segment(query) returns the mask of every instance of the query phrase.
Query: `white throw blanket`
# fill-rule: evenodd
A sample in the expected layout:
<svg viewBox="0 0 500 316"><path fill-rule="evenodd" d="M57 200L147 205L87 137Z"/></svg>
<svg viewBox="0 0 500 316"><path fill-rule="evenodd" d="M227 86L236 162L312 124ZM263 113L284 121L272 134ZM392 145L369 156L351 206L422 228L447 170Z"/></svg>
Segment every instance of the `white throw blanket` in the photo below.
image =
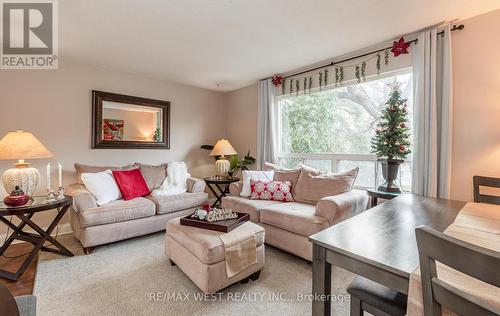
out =
<svg viewBox="0 0 500 316"><path fill-rule="evenodd" d="M172 162L168 163L167 170L167 177L163 182L160 188L154 190L151 194L153 196L162 196L173 195L183 193L187 191L187 178L191 177L187 170L187 165L183 162Z"/></svg>

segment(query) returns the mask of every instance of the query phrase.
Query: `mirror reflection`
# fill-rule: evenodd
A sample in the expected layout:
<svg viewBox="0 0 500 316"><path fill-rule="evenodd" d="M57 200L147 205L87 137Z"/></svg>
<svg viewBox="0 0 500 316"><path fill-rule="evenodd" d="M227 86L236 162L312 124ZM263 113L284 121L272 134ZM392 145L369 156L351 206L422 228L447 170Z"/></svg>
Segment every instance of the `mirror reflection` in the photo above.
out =
<svg viewBox="0 0 500 316"><path fill-rule="evenodd" d="M103 100L102 105L102 140L107 141L130 141L153 142L163 142L162 136L163 122L162 123L163 112L162 108L131 104L121 103Z"/></svg>

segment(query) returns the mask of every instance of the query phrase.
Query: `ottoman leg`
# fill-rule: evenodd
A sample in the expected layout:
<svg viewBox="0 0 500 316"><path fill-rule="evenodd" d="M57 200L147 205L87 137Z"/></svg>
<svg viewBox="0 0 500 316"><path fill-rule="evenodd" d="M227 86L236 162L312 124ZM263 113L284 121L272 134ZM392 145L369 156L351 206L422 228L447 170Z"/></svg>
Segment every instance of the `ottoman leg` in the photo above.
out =
<svg viewBox="0 0 500 316"><path fill-rule="evenodd" d="M261 270L260 270L256 272L255 272L251 275L248 277L253 281L255 281L259 279Z"/></svg>
<svg viewBox="0 0 500 316"><path fill-rule="evenodd" d="M176 265L175 262L174 262L170 259L169 258L169 262L171 266L175 266Z"/></svg>

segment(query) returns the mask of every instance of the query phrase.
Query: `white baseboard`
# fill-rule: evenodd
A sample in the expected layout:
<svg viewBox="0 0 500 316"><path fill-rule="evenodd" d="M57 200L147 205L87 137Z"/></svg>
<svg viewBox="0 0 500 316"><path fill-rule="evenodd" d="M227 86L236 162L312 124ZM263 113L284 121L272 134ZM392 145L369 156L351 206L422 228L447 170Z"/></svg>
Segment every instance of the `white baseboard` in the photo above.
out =
<svg viewBox="0 0 500 316"><path fill-rule="evenodd" d="M55 237L57 233L57 235L61 235L68 234L73 232L70 223L66 223L62 224L59 224L54 230L51 234L52 237ZM1 234L0 237L0 245L3 244L7 237L6 234ZM37 234L33 229L30 228L26 229L25 227L24 231ZM13 244L20 243L24 241L18 240L14 240ZM42 227L45 231L48 227ZM12 229L9 229L9 235L12 231Z"/></svg>

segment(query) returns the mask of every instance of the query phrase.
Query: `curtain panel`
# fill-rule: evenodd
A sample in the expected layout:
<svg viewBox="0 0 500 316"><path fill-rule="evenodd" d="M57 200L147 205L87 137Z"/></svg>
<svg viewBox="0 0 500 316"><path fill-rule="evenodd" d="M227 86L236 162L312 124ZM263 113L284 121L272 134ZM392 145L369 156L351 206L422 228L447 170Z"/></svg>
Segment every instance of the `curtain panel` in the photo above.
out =
<svg viewBox="0 0 500 316"><path fill-rule="evenodd" d="M433 197L449 198L451 178L452 130L452 67L450 25L444 29L444 34L438 34L438 28L429 29L423 32L418 36L418 43L413 48L414 108L414 146L412 180L412 193Z"/></svg>
<svg viewBox="0 0 500 316"><path fill-rule="evenodd" d="M257 165L258 169L262 169L264 162L276 163L276 139L274 127L274 116L275 111L274 110L275 88L271 79L267 79L259 81L258 98L258 130Z"/></svg>

